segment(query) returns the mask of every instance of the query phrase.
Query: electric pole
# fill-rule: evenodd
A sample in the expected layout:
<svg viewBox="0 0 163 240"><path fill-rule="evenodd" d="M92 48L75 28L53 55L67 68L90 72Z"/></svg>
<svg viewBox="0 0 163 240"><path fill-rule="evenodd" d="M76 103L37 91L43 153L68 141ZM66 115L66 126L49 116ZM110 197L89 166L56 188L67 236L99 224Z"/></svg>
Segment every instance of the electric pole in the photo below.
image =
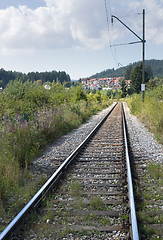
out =
<svg viewBox="0 0 163 240"><path fill-rule="evenodd" d="M143 38L142 38L139 36L130 28L122 21L117 17L113 15L111 17L111 21L113 24L113 18L117 19L121 24L122 24L131 32L139 39L139 41L127 43L130 44L134 44L139 43L141 42L143 46L142 49L143 49L142 54L142 82L141 87L143 99L143 103L144 102L145 88L145 41L146 43L145 36L145 9L143 9ZM126 45L124 44L117 44L120 45ZM111 45L114 46L116 45Z"/></svg>
<svg viewBox="0 0 163 240"><path fill-rule="evenodd" d="M145 88L145 9L143 9L143 54L142 69L142 91L143 101L144 103Z"/></svg>

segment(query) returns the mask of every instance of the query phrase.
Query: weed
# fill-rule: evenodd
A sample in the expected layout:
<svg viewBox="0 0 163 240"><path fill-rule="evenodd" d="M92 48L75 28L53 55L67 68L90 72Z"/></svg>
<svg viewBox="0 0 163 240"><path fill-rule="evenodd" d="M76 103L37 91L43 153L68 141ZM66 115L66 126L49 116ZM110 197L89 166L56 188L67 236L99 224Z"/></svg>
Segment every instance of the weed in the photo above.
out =
<svg viewBox="0 0 163 240"><path fill-rule="evenodd" d="M162 100L162 96L163 88L158 87L158 88L155 89L151 91L151 90L146 92L146 95L144 103L142 103L141 94L136 94L132 95L130 99L128 100L128 104L131 110L131 113L137 115L141 122L143 122L151 132L153 132L155 136L159 141L161 143L163 143L163 102L159 100Z"/></svg>
<svg viewBox="0 0 163 240"><path fill-rule="evenodd" d="M93 210L105 210L105 205L103 201L100 197L95 197L97 198L92 198L90 201L90 208Z"/></svg>
<svg viewBox="0 0 163 240"><path fill-rule="evenodd" d="M34 188L31 192L30 176L21 173L25 168L27 173L34 158L40 153L44 146L76 127L91 116L111 104L107 99L94 100L94 95L87 95L82 91L81 86L77 88L73 87L68 90L60 84L51 83L51 90L47 93L43 86L38 86L31 82L24 83L15 81L7 86L5 90L0 95L0 137L0 189L0 209L8 207L8 202L15 193L20 197L21 201L14 200L18 203L22 204L22 199L27 200L35 192ZM71 192L76 196L80 195L81 191L81 187L77 186L72 186ZM23 193L22 187L25 189Z"/></svg>
<svg viewBox="0 0 163 240"><path fill-rule="evenodd" d="M121 222L126 221L129 219L129 215L127 214L125 214L121 216L120 219Z"/></svg>
<svg viewBox="0 0 163 240"><path fill-rule="evenodd" d="M162 166L159 164L150 163L147 168L147 169L149 172L149 173L153 179L154 178L156 180L158 180L162 178L163 174L163 166Z"/></svg>
<svg viewBox="0 0 163 240"><path fill-rule="evenodd" d="M74 202L73 204L74 208L79 209L83 209L87 207L87 204L82 201L82 199L77 198ZM79 196L78 195L78 197L79 197Z"/></svg>
<svg viewBox="0 0 163 240"><path fill-rule="evenodd" d="M71 182L70 185L70 191L72 195L72 196L77 197L79 197L81 194L81 188L82 190L81 185L79 182Z"/></svg>
<svg viewBox="0 0 163 240"><path fill-rule="evenodd" d="M110 224L110 219L106 217L103 217L101 220L102 224L105 226Z"/></svg>

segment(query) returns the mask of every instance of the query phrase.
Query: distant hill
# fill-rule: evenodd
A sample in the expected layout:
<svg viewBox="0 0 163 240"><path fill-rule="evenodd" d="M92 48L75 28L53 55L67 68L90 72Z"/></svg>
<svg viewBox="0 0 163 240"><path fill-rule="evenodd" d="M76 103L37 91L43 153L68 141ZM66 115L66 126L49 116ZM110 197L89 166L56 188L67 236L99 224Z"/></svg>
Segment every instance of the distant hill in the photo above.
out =
<svg viewBox="0 0 163 240"><path fill-rule="evenodd" d="M115 70L114 68L112 69L108 69L99 73L98 73L95 74L89 77L93 78L97 78L114 77L125 76L126 73L129 68L132 68L141 63L140 60L139 62L135 62L124 67L121 67ZM153 78L156 77L160 78L163 77L163 60L157 60L154 59L150 60L146 60L145 62L145 66L151 68L153 74Z"/></svg>

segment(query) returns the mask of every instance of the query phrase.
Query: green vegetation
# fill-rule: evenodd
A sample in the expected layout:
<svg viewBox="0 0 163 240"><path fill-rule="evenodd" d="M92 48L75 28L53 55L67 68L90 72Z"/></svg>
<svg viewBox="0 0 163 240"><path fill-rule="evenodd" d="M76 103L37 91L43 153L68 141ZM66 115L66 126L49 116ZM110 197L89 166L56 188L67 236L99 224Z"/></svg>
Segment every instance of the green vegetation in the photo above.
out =
<svg viewBox="0 0 163 240"><path fill-rule="evenodd" d="M91 78L100 78L111 77L115 77L124 76L125 79L130 79L130 75L132 70L135 66L140 65L141 62L135 62L135 63L122 67L116 69L116 71L113 67L113 69L108 69L99 73L97 73L91 76ZM151 59L152 60L147 60L145 61L145 65L149 67L147 67L148 73L150 69L152 73L151 75L150 73L150 78L156 77L160 78L163 77L163 60L159 60Z"/></svg>
<svg viewBox="0 0 163 240"><path fill-rule="evenodd" d="M82 191L81 184L78 182L72 181L70 184L70 189L71 195L75 197L79 197L81 194L81 189Z"/></svg>
<svg viewBox="0 0 163 240"><path fill-rule="evenodd" d="M105 205L103 200L99 197L95 197L91 199L90 202L90 209L95 210L102 210L100 211L105 210Z"/></svg>
<svg viewBox="0 0 163 240"><path fill-rule="evenodd" d="M34 82L35 82L38 84L44 83L47 82L58 82L62 83L66 82L69 86L71 85L70 76L63 71L59 72L55 71L47 72L30 72L27 74L19 72L14 71L5 71L2 67L0 70L0 87L1 87L5 88L7 84L11 81L15 80L19 80L23 82L29 81Z"/></svg>
<svg viewBox="0 0 163 240"><path fill-rule="evenodd" d="M92 115L106 107L111 103L108 98L94 94L85 94L80 86L67 88L66 81L63 85L55 82L49 83L51 89L47 91L41 83L31 82L29 81L23 82L19 80L11 81L0 94L0 164L0 210L4 209L4 206L9 206L15 193L22 194L19 190L22 186L24 189L27 181L26 174L33 160L47 144L48 144L69 131L78 126Z"/></svg>
<svg viewBox="0 0 163 240"><path fill-rule="evenodd" d="M141 122L142 121L145 125L150 131L154 133L157 140L161 143L163 143L163 85L161 86L156 87L152 90L149 90L145 92L145 100L143 104L142 99L142 98L141 94L135 94L130 97L131 98L127 100L129 106L131 110L131 113L137 115Z"/></svg>
<svg viewBox="0 0 163 240"><path fill-rule="evenodd" d="M136 197L139 198L140 203L139 201L136 206L137 210L137 214L139 229L139 231L144 238L145 239L162 239L161 229L158 228L154 229L151 224L162 224L163 222L163 218L161 210L162 206L162 202L163 198L162 194L163 178L162 180L163 172L163 166L160 162L160 164L150 162L148 165L145 172L143 174L142 178L142 182L146 184L148 186L145 186L145 185L141 187L141 182L139 187L135 188Z"/></svg>
<svg viewBox="0 0 163 240"><path fill-rule="evenodd" d="M161 179L163 176L163 167L161 167L161 166L157 164L151 163L148 167L147 169L152 178L156 181L158 180L162 180Z"/></svg>
<svg viewBox="0 0 163 240"><path fill-rule="evenodd" d="M154 240L157 239L161 239L161 230L152 228L151 224L162 224L163 220L160 210L162 205L162 190L163 182L162 178L163 174L163 167L160 162L160 164L149 163L147 167L145 173L143 173L142 180L147 186L141 186L141 181L139 185L135 185L135 193L137 201L137 214L139 229L139 231L143 239L150 239ZM132 113L136 115L139 119L155 136L158 141L163 145L163 79L153 78L155 79L150 79L146 85L147 89L145 92L145 102L142 101L142 94L133 94L127 101ZM148 213L154 211L153 215Z"/></svg>
<svg viewBox="0 0 163 240"><path fill-rule="evenodd" d="M130 89L130 93L140 93L141 89L142 77L142 64L141 64L139 65L138 65L132 69L130 77L131 79ZM145 82L146 84L149 80L149 74L150 76L149 72L145 69Z"/></svg>

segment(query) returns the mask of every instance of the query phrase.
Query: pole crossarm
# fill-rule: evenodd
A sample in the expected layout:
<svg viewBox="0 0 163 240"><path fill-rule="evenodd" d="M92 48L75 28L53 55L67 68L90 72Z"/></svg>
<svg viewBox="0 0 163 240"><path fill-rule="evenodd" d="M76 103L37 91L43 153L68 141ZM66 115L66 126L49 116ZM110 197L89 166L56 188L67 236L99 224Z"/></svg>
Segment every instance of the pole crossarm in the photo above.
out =
<svg viewBox="0 0 163 240"><path fill-rule="evenodd" d="M142 41L140 42L144 42L144 40L140 37L131 29L123 22L117 17L115 15L111 15L111 19L113 24L113 18L117 19L120 23L121 23L131 32L139 39Z"/></svg>
<svg viewBox="0 0 163 240"><path fill-rule="evenodd" d="M143 9L143 38L142 38L139 36L130 28L122 21L117 17L115 15L111 15L111 21L113 24L113 18L117 19L121 24L125 26L128 30L136 36L140 41L135 42L131 42L127 44L135 44L141 42L143 47L143 52L142 56L143 54L142 65L142 89L143 95L142 93L143 98L143 102L144 102L144 98L145 86L145 42L146 44L145 35L145 9ZM113 46L128 45L126 44L119 44L115 45L110 45L110 47Z"/></svg>
<svg viewBox="0 0 163 240"><path fill-rule="evenodd" d="M142 43L142 41L138 41L134 42L127 43L113 44L109 46L111 47L118 46L129 45L133 44Z"/></svg>

